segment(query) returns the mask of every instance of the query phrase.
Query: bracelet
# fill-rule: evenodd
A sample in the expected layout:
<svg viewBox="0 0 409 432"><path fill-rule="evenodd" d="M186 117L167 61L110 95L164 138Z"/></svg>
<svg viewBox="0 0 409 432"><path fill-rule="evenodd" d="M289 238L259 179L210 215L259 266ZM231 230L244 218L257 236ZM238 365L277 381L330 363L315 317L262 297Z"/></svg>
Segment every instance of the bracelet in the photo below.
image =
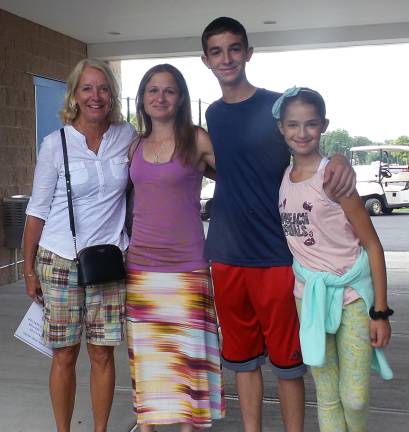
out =
<svg viewBox="0 0 409 432"><path fill-rule="evenodd" d="M33 273L27 273L23 274L23 277L36 277L37 275Z"/></svg>
<svg viewBox="0 0 409 432"><path fill-rule="evenodd" d="M376 320L382 319L383 320L388 320L388 319L392 314L393 316L394 311L388 307L387 308L385 311L375 311L374 306L372 306L369 311L369 315L371 319Z"/></svg>

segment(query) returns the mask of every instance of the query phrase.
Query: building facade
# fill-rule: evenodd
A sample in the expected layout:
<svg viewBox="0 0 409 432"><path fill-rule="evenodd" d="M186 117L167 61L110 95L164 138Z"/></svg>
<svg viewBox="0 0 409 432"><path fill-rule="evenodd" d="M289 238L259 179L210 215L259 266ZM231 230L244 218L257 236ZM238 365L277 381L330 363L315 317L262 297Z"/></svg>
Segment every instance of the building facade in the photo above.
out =
<svg viewBox="0 0 409 432"><path fill-rule="evenodd" d="M36 154L35 93L33 75L65 81L76 63L87 55L87 49L86 44L57 32L14 15L0 9L0 285L11 282L15 277L15 271L14 267L15 255L14 250L4 247L3 210L3 198L18 194L29 195L31 191ZM21 258L21 250L17 255Z"/></svg>

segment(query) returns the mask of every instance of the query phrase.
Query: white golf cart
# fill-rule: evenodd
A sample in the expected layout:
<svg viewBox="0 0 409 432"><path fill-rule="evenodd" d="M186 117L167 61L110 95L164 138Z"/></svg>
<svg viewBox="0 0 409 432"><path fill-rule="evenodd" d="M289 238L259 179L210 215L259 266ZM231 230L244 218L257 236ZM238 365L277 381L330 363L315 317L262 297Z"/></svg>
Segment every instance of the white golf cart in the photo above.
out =
<svg viewBox="0 0 409 432"><path fill-rule="evenodd" d="M212 205L213 197L215 189L215 184L217 184L213 181L209 181L211 182L209 183L202 188L200 198L201 209L200 211L201 219L204 220L208 220L211 216Z"/></svg>
<svg viewBox="0 0 409 432"><path fill-rule="evenodd" d="M409 156L409 146L399 145L372 145L366 146L353 147L350 149L351 155L351 162L356 173L357 177L357 190L365 205L370 215L390 214L395 209L409 207L409 168L408 164ZM394 156L398 151L400 155L399 161ZM402 160L402 152L404 156Z"/></svg>

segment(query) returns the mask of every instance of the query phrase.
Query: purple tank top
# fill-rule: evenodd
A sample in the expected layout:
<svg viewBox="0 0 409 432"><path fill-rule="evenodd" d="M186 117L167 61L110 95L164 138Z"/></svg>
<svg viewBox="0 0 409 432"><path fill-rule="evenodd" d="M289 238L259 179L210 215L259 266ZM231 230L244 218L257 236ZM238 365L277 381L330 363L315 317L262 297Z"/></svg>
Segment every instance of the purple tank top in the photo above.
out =
<svg viewBox="0 0 409 432"><path fill-rule="evenodd" d="M132 234L127 257L129 268L135 270L166 272L185 272L208 268L208 262L203 258L204 240L204 233L200 215L200 196L202 173L189 164L183 165L177 157L166 163L157 164L146 161L143 157L143 139L135 152L130 169L130 176L134 186L134 198Z"/></svg>

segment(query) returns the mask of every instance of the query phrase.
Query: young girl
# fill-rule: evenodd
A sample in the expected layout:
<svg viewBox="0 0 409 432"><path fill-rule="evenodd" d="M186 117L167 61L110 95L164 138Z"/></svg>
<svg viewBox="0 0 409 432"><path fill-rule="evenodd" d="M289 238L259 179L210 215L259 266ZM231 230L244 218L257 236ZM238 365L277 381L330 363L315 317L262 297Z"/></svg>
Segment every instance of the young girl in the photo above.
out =
<svg viewBox="0 0 409 432"><path fill-rule="evenodd" d="M322 432L368 431L369 390L371 374L371 362L384 379L392 379L392 373L381 349L389 342L391 330L388 318L393 312L387 305L385 260L382 247L368 215L356 191L349 197L336 198L329 195L323 180L324 168L328 160L319 153L320 135L326 131L329 122L325 117L325 104L321 94L308 88L293 88L288 90L278 99L273 108L273 115L278 121L278 125L293 155L293 163L285 172L280 190L279 206L283 228L294 259L293 267L296 279L294 292L300 315L300 338L304 362L310 365L317 391L319 425Z"/></svg>

